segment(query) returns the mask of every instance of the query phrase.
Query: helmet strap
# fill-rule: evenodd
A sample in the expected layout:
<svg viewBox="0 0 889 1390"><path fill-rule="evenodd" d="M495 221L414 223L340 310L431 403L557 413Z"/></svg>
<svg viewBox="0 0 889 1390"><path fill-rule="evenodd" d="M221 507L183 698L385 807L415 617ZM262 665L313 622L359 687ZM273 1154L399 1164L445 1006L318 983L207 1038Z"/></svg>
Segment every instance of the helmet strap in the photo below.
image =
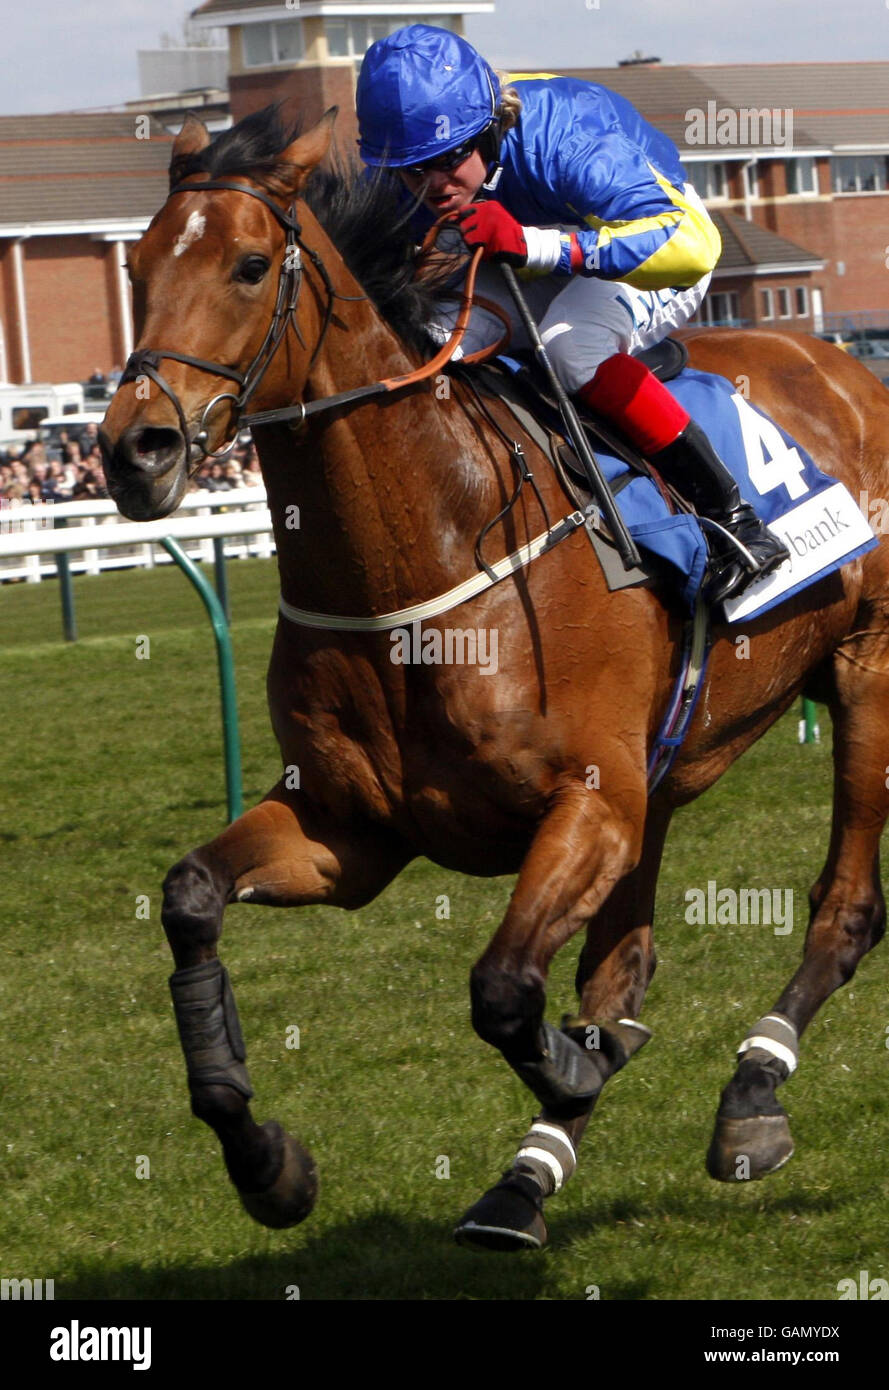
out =
<svg viewBox="0 0 889 1390"><path fill-rule="evenodd" d="M489 176L482 185L483 190L489 194L493 194L496 190L503 172L503 165L498 162L491 173L489 169Z"/></svg>
<svg viewBox="0 0 889 1390"><path fill-rule="evenodd" d="M503 171L503 167L499 157L501 140L500 125L500 113L499 108L495 114L495 118L486 128L483 132L478 147L486 167L486 180L482 186L487 193L493 193L496 189Z"/></svg>

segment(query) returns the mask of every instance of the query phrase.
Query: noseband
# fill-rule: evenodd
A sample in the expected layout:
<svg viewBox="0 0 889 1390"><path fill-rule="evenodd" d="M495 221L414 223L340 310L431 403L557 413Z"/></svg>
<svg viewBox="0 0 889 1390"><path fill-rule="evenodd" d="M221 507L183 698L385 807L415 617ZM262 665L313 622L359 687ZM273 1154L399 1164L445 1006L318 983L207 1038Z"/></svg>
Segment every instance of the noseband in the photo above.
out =
<svg viewBox="0 0 889 1390"><path fill-rule="evenodd" d="M262 202L272 213L286 233L285 251L280 271L275 307L262 345L245 371L170 350L141 347L130 354L118 385L145 377L154 382L168 397L176 410L187 453L187 463L200 463L206 458L224 459L235 446L238 432L225 448L215 453L207 449L209 415L217 404L226 399L232 402L237 421L263 378L291 322L300 344L305 347L295 316L302 280L302 252L308 257L321 275L327 295L324 321L309 364L310 371L318 356L330 323L335 298L348 298L336 292L320 254L306 246L301 237L301 227L295 216L295 202L286 213L267 195L242 183L226 180L212 180L198 184L182 183L171 189L169 195L223 189L241 192ZM240 390L217 393L203 408L195 434L191 437L181 400L158 369L162 359L174 360L235 382Z"/></svg>

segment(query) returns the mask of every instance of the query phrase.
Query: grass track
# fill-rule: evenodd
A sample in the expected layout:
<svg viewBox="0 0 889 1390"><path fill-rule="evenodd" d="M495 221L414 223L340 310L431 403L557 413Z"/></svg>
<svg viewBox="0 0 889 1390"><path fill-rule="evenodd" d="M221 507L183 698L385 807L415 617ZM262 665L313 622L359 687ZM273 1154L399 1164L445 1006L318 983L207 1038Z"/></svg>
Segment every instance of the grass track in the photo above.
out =
<svg viewBox="0 0 889 1390"><path fill-rule="evenodd" d="M798 748L792 719L784 719L709 795L675 819L657 902L659 966L643 1016L655 1039L604 1091L572 1182L548 1207L551 1244L540 1256L482 1257L455 1247L451 1224L508 1163L533 1107L519 1082L469 1028L467 972L501 917L512 882L461 878L420 860L361 912L228 908L222 954L235 983L260 1119L276 1116L310 1145L321 1168L322 1198L306 1226L280 1234L257 1227L239 1209L211 1134L191 1118L166 981L172 967L159 922L160 882L169 864L221 827L225 813L215 660L202 604L178 572L166 568L75 580L81 641L62 643L56 585L0 587L0 699L6 735L0 754L0 1019L0 1270L4 1277L55 1277L57 1297L282 1299L294 1283L304 1299L576 1299L595 1283L603 1299L834 1299L840 1278L889 1275L885 1236L889 1102L884 948L866 958L851 986L830 999L804 1040L800 1070L783 1091L798 1149L789 1166L763 1183L728 1188L710 1182L702 1168L717 1098L746 1027L772 1003L800 957L807 891L826 849L830 799L829 747ZM263 698L276 588L273 564L253 560L229 565L248 806L275 780L278 765ZM687 888L792 887L797 907L793 934L777 937L768 926L691 927L684 922ZM552 969L549 1017L573 1007L574 942ZM435 919L435 897L450 894L451 920ZM135 660L137 635L151 637L151 660ZM150 920L136 919L136 895L149 895ZM289 1024L300 1026L300 1051L284 1046ZM150 1159L150 1179L136 1178L137 1156ZM435 1178L438 1156L449 1158L450 1179Z"/></svg>

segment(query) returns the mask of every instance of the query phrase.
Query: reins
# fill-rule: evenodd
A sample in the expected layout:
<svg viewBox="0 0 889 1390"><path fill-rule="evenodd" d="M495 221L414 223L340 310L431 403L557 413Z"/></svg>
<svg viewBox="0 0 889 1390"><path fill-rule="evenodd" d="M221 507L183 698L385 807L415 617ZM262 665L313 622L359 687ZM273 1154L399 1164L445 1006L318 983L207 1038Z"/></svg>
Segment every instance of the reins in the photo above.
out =
<svg viewBox="0 0 889 1390"><path fill-rule="evenodd" d="M322 326L308 365L310 371L320 352L331 324L335 300L360 301L366 296L347 296L336 290L320 253L305 245L293 202L288 213L263 191L233 180L213 179L198 183L179 183L167 195L223 190L240 192L265 204L284 230L286 239L275 306L264 340L246 371L172 350L141 347L130 354L118 385L146 376L169 398L176 411L189 462L226 458L237 442L237 425L252 427L278 423L301 425L311 415L409 388L438 374L451 360L465 336L473 304L476 275L483 248L477 248L469 264L456 323L450 338L432 359L411 372L306 403L244 415L244 407L259 386L291 324L301 346L305 346L295 315L302 281L302 253L307 256L321 277L327 295ZM176 361L237 383L241 390L217 393L203 408L196 431L191 435L181 400L159 369L163 359ZM209 413L223 400L230 400L237 421L234 436L222 451L207 450ZM483 360L499 350L509 333L509 322L502 309L485 301L485 307L497 314L506 331L497 343L463 359L469 363ZM438 228L437 223L427 236L423 249L427 254ZM200 459L193 460L194 450L200 450Z"/></svg>
<svg viewBox="0 0 889 1390"><path fill-rule="evenodd" d="M482 361L496 354L504 344L510 332L509 319L500 307L475 295L477 271L484 249L479 247L474 252L469 263L460 300L460 306L452 333L437 353L428 361L410 372L306 403L300 402L288 407L272 409L245 416L243 423L251 428L274 423L294 423L297 428L310 417L338 407L403 390L436 376L451 361L464 338L474 304L481 304L487 309L494 312L504 326L504 333L496 343L462 358L463 362L469 364ZM426 253L438 228L438 222L427 235L423 248Z"/></svg>

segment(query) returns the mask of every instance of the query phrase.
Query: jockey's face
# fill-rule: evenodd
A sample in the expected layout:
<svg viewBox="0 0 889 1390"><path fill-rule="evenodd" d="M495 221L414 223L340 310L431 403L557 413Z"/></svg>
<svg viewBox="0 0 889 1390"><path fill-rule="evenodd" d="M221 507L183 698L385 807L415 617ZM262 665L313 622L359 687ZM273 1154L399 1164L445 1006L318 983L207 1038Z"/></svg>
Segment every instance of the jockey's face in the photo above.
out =
<svg viewBox="0 0 889 1390"><path fill-rule="evenodd" d="M487 169L481 153L476 149L462 163L449 171L427 167L421 174L404 168L398 171L411 194L416 197L422 196L425 206L438 217L458 211L473 201L485 179Z"/></svg>

